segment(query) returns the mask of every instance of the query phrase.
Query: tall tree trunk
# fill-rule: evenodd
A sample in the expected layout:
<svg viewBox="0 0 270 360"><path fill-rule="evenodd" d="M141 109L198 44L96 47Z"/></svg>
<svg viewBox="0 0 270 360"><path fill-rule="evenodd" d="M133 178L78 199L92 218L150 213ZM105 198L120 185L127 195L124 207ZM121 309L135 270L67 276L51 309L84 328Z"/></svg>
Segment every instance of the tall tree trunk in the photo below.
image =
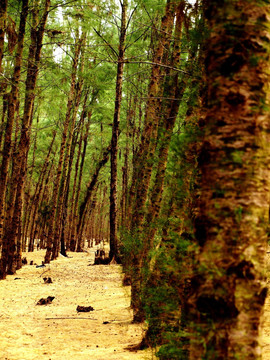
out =
<svg viewBox="0 0 270 360"><path fill-rule="evenodd" d="M109 156L111 149L111 145L105 149L102 158L98 163L95 170L94 175L93 173L92 178L88 185L86 194L84 199L80 207L79 214L79 221L77 227L77 232L78 240L76 252L81 252L82 250L82 241L83 243L82 235L85 219L85 217L87 212L87 208L91 199L92 194L97 183L99 173L103 166L108 162Z"/></svg>
<svg viewBox="0 0 270 360"><path fill-rule="evenodd" d="M45 263L49 263L51 259L53 247L54 237L55 232L57 211L59 192L61 178L63 167L64 158L68 132L68 130L70 123L71 112L75 94L75 88L77 72L79 57L81 49L81 42L76 46L73 61L71 79L69 94L65 119L60 150L58 164L57 173L55 182L54 186L52 202L52 207L50 219L47 244L47 248L45 256Z"/></svg>
<svg viewBox="0 0 270 360"><path fill-rule="evenodd" d="M12 132L15 115L16 107L18 100L19 84L21 69L24 40L26 22L28 14L28 0L24 0L22 4L22 8L20 20L18 39L15 61L11 92L8 96L8 117L6 125L5 134L5 139L4 144L2 161L0 173L0 244L3 236L3 228L5 215L4 212L5 203L7 187L7 182L10 159L12 138ZM7 236L4 242L3 240L2 255L0 265L0 278L3 279L6 277L6 269L9 253L9 239Z"/></svg>
<svg viewBox="0 0 270 360"><path fill-rule="evenodd" d="M154 221L159 217L165 178L170 142L179 108L187 83L187 76L185 76L181 79L178 78L179 73L175 70L170 70L166 72L166 77L163 95L164 97L161 116L162 117L159 128L158 157L158 162L154 184L149 201L146 218L145 217L144 232L145 236L143 258L146 259L148 255L149 250L153 248L153 241L157 227ZM182 29L184 18L185 1L181 1L176 10L176 23L175 27L173 52L171 58L170 66L173 68L177 68L180 62Z"/></svg>
<svg viewBox="0 0 270 360"><path fill-rule="evenodd" d="M28 221L26 222L25 233L25 237L26 239L29 235L28 252L30 252L34 251L34 233L36 217L38 210L40 202L40 198L41 198L46 180L46 175L48 174L47 170L49 166L52 149L55 140L56 132L57 131L54 131L52 140L45 160L40 175L34 194L32 198L31 205L29 212ZM29 222L30 224L30 230L29 228ZM30 231L28 232L29 229Z"/></svg>
<svg viewBox="0 0 270 360"><path fill-rule="evenodd" d="M109 256L111 260L113 259L117 260L118 256L118 241L117 232L118 224L117 193L117 165L118 143L119 131L120 113L122 97L122 88L123 76L124 64L125 48L127 25L127 0L123 0L121 3L122 10L120 35L117 71L116 86L115 104L113 124L111 146L111 171L110 194L110 249Z"/></svg>
<svg viewBox="0 0 270 360"><path fill-rule="evenodd" d="M130 209L128 216L131 220L130 228L132 236L140 240L145 212L145 207L152 171L157 139L157 134L161 109L161 100L163 92L164 70L160 65L168 61L168 53L172 38L172 33L174 25L175 11L176 4L168 0L166 5L165 14L162 19L161 24L161 33L158 39L158 43L154 57L155 61L152 70L148 93L149 98L147 102L145 117L144 129L142 135L140 146L136 155L136 162L134 165L133 182L130 189L129 204ZM131 305L134 311L134 322L142 322L144 318L142 307L140 292L141 278L140 274L142 262L140 249L134 249L134 253L132 257L132 261L133 273L131 277L132 293Z"/></svg>
<svg viewBox="0 0 270 360"><path fill-rule="evenodd" d="M29 53L26 83L26 89L20 141L18 145L18 152L14 163L13 174L14 182L16 185L16 198L14 207L12 220L8 225L9 227L4 235L9 238L10 246L8 268L9 273L14 273L18 262L20 262L21 253L18 253L17 248L17 242L22 241L18 236L21 226L22 204L23 187L24 187L28 153L30 145L30 132L32 120L35 95L35 91L38 74L39 69L43 37L50 5L50 0L46 0L44 6L42 15L39 23L31 30L31 44L29 49ZM38 9L34 9L34 22L36 22L35 15L35 11Z"/></svg>
<svg viewBox="0 0 270 360"><path fill-rule="evenodd" d="M83 172L85 158L86 154L87 144L89 132L90 122L91 116L91 112L92 111L88 112L88 121L86 125L86 128L83 140L84 144L83 145L83 152L82 150L80 165L78 179L78 185L76 184L74 179L74 198L72 216L71 222L70 241L70 250L75 252L76 248L76 225L78 222L78 210L79 198L81 189L81 185ZM79 163L80 157L79 148L78 153L78 161ZM76 168L77 170L77 165Z"/></svg>
<svg viewBox="0 0 270 360"><path fill-rule="evenodd" d="M66 144L65 153L59 189L58 200L56 214L56 225L54 230L54 234L52 254L52 260L57 259L59 251L60 239L63 212L64 201L66 194L69 190L69 184L70 180L69 176L71 172L75 148L77 142L74 137L78 137L78 133L75 133L75 127L76 119L80 103L82 91L83 83L83 78L79 78L75 86L75 93L74 100L72 108L72 114L69 128L68 137ZM85 49L86 33L83 33L79 41L80 65L80 71L82 72L84 68L84 60L85 62L84 53ZM84 113L82 113L81 121L85 120L84 119ZM64 247L62 244L62 248Z"/></svg>
<svg viewBox="0 0 270 360"><path fill-rule="evenodd" d="M260 359L259 338L260 318L267 291L264 281L263 268L267 239L269 200L269 136L270 130L268 109L269 105L269 22L270 8L266 1L227 1L207 0L204 5L204 14L209 23L210 36L207 40L206 67L206 81L207 85L205 126L202 150L199 157L199 163L202 173L199 215L195 223L198 246L197 264L192 282L194 292L189 300L193 336L190 351L190 359Z"/></svg>
<svg viewBox="0 0 270 360"><path fill-rule="evenodd" d="M133 179L130 190L129 197L129 212L128 217L130 219L130 227L132 233L141 231L145 212L145 206L152 170L154 153L155 153L157 133L159 121L159 116L161 112L162 87L164 76L164 68L160 65L164 65L164 56L167 60L167 52L172 39L171 37L174 24L175 8L175 3L168 0L166 6L165 13L161 22L160 32L157 37L157 44L154 50L153 63L148 93L148 98L145 113L144 127L141 138L140 144L135 156Z"/></svg>

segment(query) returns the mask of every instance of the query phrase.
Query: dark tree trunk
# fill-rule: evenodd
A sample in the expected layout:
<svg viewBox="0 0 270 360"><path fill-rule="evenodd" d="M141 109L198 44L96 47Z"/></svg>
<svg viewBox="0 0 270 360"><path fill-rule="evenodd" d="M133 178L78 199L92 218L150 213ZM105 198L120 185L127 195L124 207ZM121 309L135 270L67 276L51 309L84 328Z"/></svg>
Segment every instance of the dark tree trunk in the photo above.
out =
<svg viewBox="0 0 270 360"><path fill-rule="evenodd" d="M103 166L108 162L109 156L111 149L111 144L104 152L102 158L97 165L95 171L89 184L88 185L86 194L84 199L80 207L79 214L79 221L77 227L77 233L78 239L76 252L80 252L83 250L82 247L82 241L83 243L82 235L83 229L85 222L85 217L87 212L87 208L90 202L92 194L97 183L99 173Z"/></svg>
<svg viewBox="0 0 270 360"><path fill-rule="evenodd" d="M1 168L0 173L0 244L3 236L3 228L5 216L4 211L7 187L8 172L10 160L12 137L12 132L15 115L16 107L18 100L19 83L21 70L23 48L26 22L28 14L28 0L24 0L22 4L22 8L20 20L18 39L15 61L14 71L12 81L12 87L7 99L8 115L5 132L5 136ZM6 269L9 253L9 238L7 237L3 240L2 255L0 263L0 278L3 279L6 277Z"/></svg>
<svg viewBox="0 0 270 360"><path fill-rule="evenodd" d="M54 186L52 202L52 208L49 225L47 244L47 249L45 257L45 263L50 263L51 259L53 247L56 224L57 211L58 203L59 191L63 166L65 152L66 142L67 142L68 130L70 123L71 112L75 94L75 88L77 72L79 57L81 49L80 44L76 46L73 62L70 87L66 113L62 138L59 156L57 171L56 180Z"/></svg>
<svg viewBox="0 0 270 360"><path fill-rule="evenodd" d="M118 223L117 216L118 218L117 199L117 165L118 143L119 129L120 113L122 97L122 88L123 76L124 64L125 46L127 26L126 24L127 10L127 0L123 0L121 4L122 8L121 23L120 35L117 72L116 87L115 104L113 124L111 147L111 173L110 196L110 251L109 256L111 260L113 259L117 260L118 256L118 244L117 231Z"/></svg>

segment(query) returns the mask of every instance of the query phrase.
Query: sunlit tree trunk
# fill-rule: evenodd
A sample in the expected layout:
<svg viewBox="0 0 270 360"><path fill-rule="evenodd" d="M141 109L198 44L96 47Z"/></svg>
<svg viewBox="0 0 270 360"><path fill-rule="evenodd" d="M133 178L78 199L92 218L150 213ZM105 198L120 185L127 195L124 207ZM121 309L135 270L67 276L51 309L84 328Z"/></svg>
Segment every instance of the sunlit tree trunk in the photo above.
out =
<svg viewBox="0 0 270 360"><path fill-rule="evenodd" d="M205 122L203 146L199 158L199 164L202 172L199 214L195 222L198 250L196 271L192 281L193 293L189 300L189 309L191 316L191 329L193 333L191 340L190 359L261 359L259 341L260 317L267 292L263 271L267 239L269 200L269 135L270 131L269 116L269 6L267 1L225 1L209 0L204 2L204 14L208 22L210 35L206 43L206 81L207 85Z"/></svg>

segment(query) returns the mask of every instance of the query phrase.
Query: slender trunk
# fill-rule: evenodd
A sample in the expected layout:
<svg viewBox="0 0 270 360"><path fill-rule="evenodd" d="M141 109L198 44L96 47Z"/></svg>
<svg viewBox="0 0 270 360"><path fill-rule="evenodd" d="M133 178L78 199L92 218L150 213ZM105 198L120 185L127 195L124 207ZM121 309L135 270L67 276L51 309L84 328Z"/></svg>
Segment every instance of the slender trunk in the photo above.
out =
<svg viewBox="0 0 270 360"><path fill-rule="evenodd" d="M29 57L26 82L26 93L25 98L20 141L18 147L18 152L17 157L15 160L13 171L14 171L14 179L16 179L16 189L17 187L15 205L11 226L5 235L9 237L11 248L9 259L9 272L14 273L13 269L14 267L12 259L16 251L17 244L15 243L22 241L18 237L21 224L22 204L22 198L27 164L27 160L30 143L30 131L32 120L34 100L35 98L35 91L39 68L43 37L51 0L46 0L42 17L41 18L38 27L33 28L31 35L32 41L29 50Z"/></svg>
<svg viewBox="0 0 270 360"><path fill-rule="evenodd" d="M87 210L87 206L88 206L94 189L97 183L99 173L103 166L108 162L109 156L111 149L111 144L104 152L102 158L97 165L95 171L89 184L87 188L87 191L84 199L80 207L79 214L79 221L77 227L77 233L78 239L77 248L76 252L81 252L82 250L82 242L83 240L81 236L82 234L85 218Z"/></svg>
<svg viewBox="0 0 270 360"><path fill-rule="evenodd" d="M131 225L130 227L132 235L137 238L141 242L141 235L143 222L145 214L145 208L152 170L157 140L157 134L160 115L162 111L162 106L161 99L163 92L163 84L165 72L159 65L163 62L167 63L173 28L174 27L175 9L176 4L168 0L163 18L161 24L161 34L158 41L158 45L155 54L155 59L152 71L148 94L149 97L146 108L145 121L140 147L136 155L136 164L134 164L133 182L131 186L129 197L129 206L131 210L128 216L131 220ZM142 260L141 247L133 251L132 262L133 272L131 278L131 283L132 293L131 304L134 311L134 322L142 322L144 318L144 314L142 308L140 286L141 288L141 274Z"/></svg>
<svg viewBox="0 0 270 360"><path fill-rule="evenodd" d="M79 169L78 182L78 186L75 181L77 179L77 175L74 179L73 192L73 196L74 198L72 211L70 238L70 249L71 251L75 251L76 247L76 225L78 221L78 207L79 199L81 188L82 177L85 158L86 153L87 143L89 131L91 115L91 112L88 113L88 121L86 126L86 130L83 138L84 144L82 154L80 154L81 149L81 143L80 141L78 152L78 160L76 165L76 175L78 171ZM80 169L77 168L79 165L80 156L81 155Z"/></svg>
<svg viewBox="0 0 270 360"><path fill-rule="evenodd" d="M47 249L45 257L45 263L49 263L51 259L52 252L56 225L56 221L58 201L59 191L62 172L65 152L66 143L72 108L75 93L75 89L77 70L80 52L81 47L79 43L75 50L75 55L73 61L73 65L72 70L70 87L69 96L67 104L67 108L62 137L62 140L60 149L58 165L56 178L53 191L52 206L48 235L47 245Z"/></svg>
<svg viewBox="0 0 270 360"><path fill-rule="evenodd" d="M75 138L79 133L75 134L75 125L81 97L83 84L83 78L79 78L78 82L75 85L75 93L74 100L72 108L72 113L68 136L66 144L65 153L59 190L57 207L56 216L56 225L54 231L54 236L52 254L52 261L58 257L60 241L61 228L62 220L65 195L69 188L69 183L70 179L69 176L73 162L75 147L77 142ZM84 66L84 53L86 37L86 33L83 33L79 41L79 45L80 63L80 71L83 72ZM72 146L74 142L74 147Z"/></svg>
<svg viewBox="0 0 270 360"><path fill-rule="evenodd" d="M151 76L148 92L148 99L145 112L145 116L144 127L139 148L135 156L133 178L129 194L129 212L128 217L130 220L130 228L132 233L142 231L141 227L144 219L145 209L144 209L146 201L152 170L155 149L156 147L158 124L161 111L162 85L164 76L164 68L159 65L163 63L165 50L165 49L169 49L174 22L175 8L175 4L168 0L166 5L165 14L162 19L160 31L160 35L158 38L158 43L155 52Z"/></svg>
<svg viewBox="0 0 270 360"><path fill-rule="evenodd" d="M29 213L28 220L26 224L25 231L25 238L29 235L28 252L30 252L34 251L34 232L36 217L38 210L39 205L42 192L46 180L47 170L49 166L50 158L52 150L53 145L55 140L56 132L55 133L54 131L52 140L45 160L40 175L34 194L32 198L31 207ZM30 225L30 232L28 232L29 228L29 223Z"/></svg>
<svg viewBox="0 0 270 360"><path fill-rule="evenodd" d="M5 136L2 161L0 173L0 244L3 236L3 228L5 215L4 212L5 203L7 187L7 182L10 159L12 136L13 122L14 122L16 106L18 101L19 82L20 78L22 59L24 40L26 21L28 14L28 0L24 0L22 4L22 8L20 20L19 30L18 41L15 59L15 63L13 76L12 81L12 86L10 94L8 96L8 117L6 125ZM0 266L0 278L3 279L6 277L6 268L8 260L9 254L9 238L7 237L3 240L2 255Z"/></svg>
<svg viewBox="0 0 270 360"><path fill-rule="evenodd" d="M121 24L118 59L117 73L116 86L115 105L114 114L112 135L111 146L111 172L110 195L110 253L109 255L111 260L113 259L117 260L118 254L117 221L117 210L117 165L118 143L119 131L120 113L122 97L122 86L123 78L124 62L125 48L127 25L126 26L127 8L127 0L123 0L121 4L122 7Z"/></svg>
<svg viewBox="0 0 270 360"><path fill-rule="evenodd" d="M143 258L146 259L148 255L149 250L153 248L153 242L157 227L155 221L159 216L161 204L164 185L164 181L167 167L167 162L171 138L179 108L187 83L187 76L185 76L180 80L178 77L178 72L174 70L167 71L163 94L166 100L163 100L161 117L162 117L159 129L158 156L158 162L154 185L152 189L144 225L144 233L146 234L144 244ZM179 66L181 50L181 39L184 16L185 1L181 1L178 6L176 12L176 21L174 37L175 38L173 52L171 58L170 66L176 68Z"/></svg>

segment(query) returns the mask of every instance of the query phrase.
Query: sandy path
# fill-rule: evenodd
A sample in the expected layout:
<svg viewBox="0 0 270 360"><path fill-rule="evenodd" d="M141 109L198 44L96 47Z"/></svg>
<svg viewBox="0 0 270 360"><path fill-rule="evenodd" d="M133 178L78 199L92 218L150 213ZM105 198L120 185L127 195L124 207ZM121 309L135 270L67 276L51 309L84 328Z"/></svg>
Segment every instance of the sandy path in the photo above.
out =
<svg viewBox="0 0 270 360"><path fill-rule="evenodd" d="M106 266L88 266L93 262L94 252L90 253L72 253L68 259L62 257L43 268L26 265L13 276L8 276L7 280L0 282L0 360L60 360L64 359L83 360L117 360L154 359L151 350L131 352L124 349L129 345L136 344L141 340L143 330L140 325L131 324L132 315L129 308L130 288L121 286L122 275L120 267L116 265ZM25 254L28 259L40 264L44 256L44 251ZM51 305L37 306L37 301L41 298L47 298L47 296L56 296ZM87 306L91 305L95 310L88 313L76 313L77 305ZM43 277L49 276L53 279L53 284L44 284Z"/></svg>

